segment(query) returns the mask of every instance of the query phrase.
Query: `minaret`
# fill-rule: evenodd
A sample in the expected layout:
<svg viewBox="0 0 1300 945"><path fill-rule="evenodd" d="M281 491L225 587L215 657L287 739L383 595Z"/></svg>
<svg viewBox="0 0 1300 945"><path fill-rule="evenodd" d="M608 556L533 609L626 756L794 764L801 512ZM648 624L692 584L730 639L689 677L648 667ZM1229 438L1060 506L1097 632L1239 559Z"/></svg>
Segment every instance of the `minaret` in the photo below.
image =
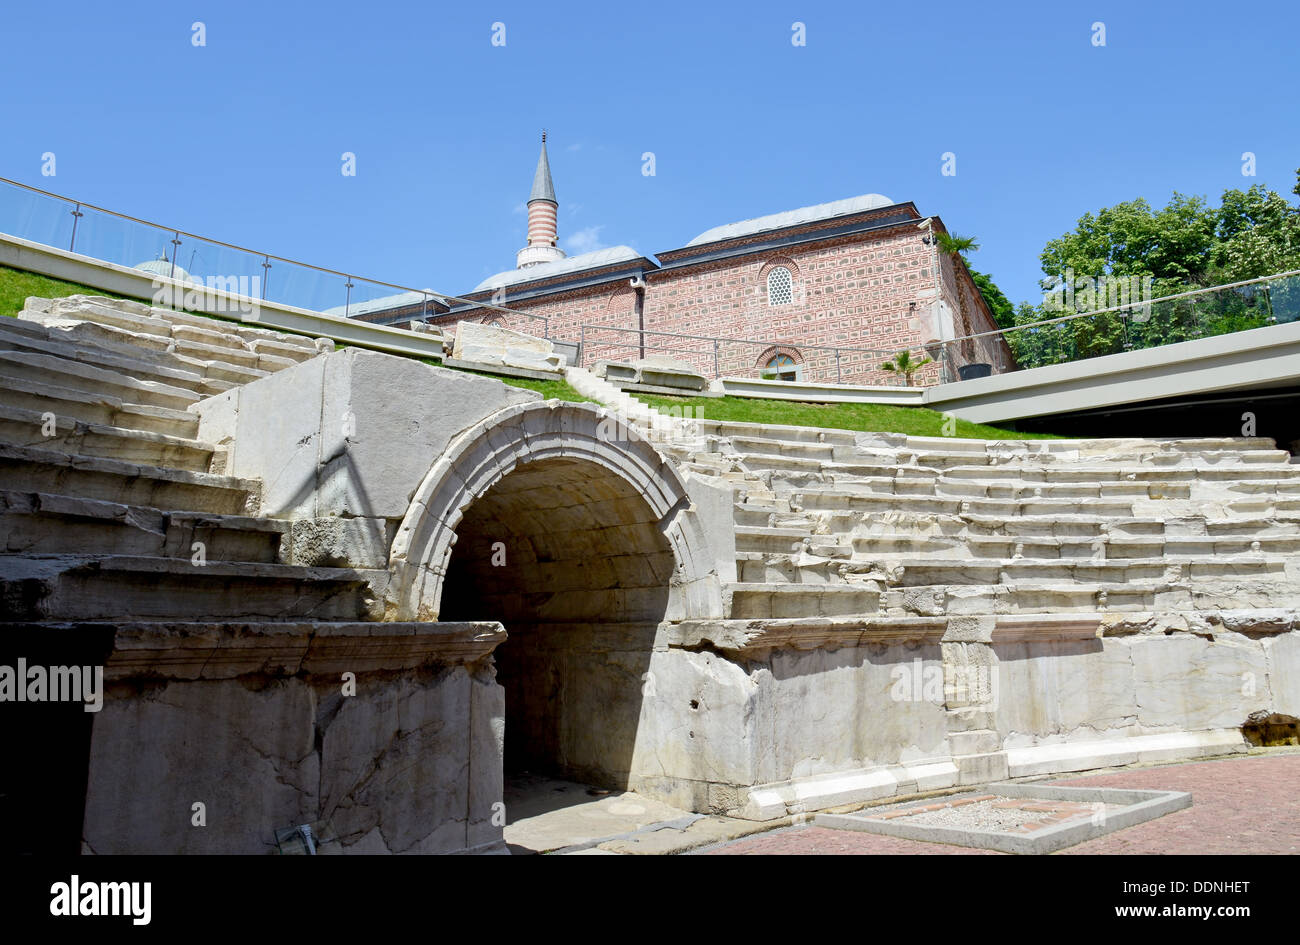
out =
<svg viewBox="0 0 1300 945"><path fill-rule="evenodd" d="M557 203L551 176L546 146L546 132L543 130L541 150L532 188L528 202L528 241L526 246L517 252L517 268L524 268L543 263L564 259L566 254L557 245Z"/></svg>

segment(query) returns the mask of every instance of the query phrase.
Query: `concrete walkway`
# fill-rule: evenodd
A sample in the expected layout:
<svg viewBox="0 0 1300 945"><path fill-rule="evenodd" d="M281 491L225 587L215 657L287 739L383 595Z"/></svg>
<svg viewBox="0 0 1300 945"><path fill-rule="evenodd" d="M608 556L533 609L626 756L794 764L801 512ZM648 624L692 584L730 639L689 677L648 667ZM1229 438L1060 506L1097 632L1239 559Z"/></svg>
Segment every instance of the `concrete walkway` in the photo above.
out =
<svg viewBox="0 0 1300 945"><path fill-rule="evenodd" d="M507 844L513 854L554 853L595 855L679 853L771 829L771 824L691 813L631 792L606 791L573 782L525 775L507 780L504 797L508 821L503 833Z"/></svg>

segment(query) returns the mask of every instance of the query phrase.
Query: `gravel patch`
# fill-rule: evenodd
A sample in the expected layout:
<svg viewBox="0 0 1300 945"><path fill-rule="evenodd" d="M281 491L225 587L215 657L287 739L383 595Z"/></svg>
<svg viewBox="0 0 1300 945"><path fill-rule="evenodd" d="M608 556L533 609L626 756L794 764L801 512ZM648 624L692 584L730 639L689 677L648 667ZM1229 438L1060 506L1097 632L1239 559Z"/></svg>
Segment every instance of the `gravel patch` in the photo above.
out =
<svg viewBox="0 0 1300 945"><path fill-rule="evenodd" d="M900 819L901 822L918 825L964 829L999 831L1041 821L1050 815L1044 812L992 807L998 801L983 801L958 807L926 812Z"/></svg>
<svg viewBox="0 0 1300 945"><path fill-rule="evenodd" d="M1029 824L1042 822L1053 816L1054 811L1038 810L1026 810L1018 807L998 806L1026 800L999 796L988 799L971 802L965 799L982 795L962 795L918 804L913 801L873 808L861 813L868 817L926 807L934 803L945 803L954 805L935 810L922 811L907 817L896 818L894 822L915 825L982 831L1007 831ZM1101 810L1103 817L1122 808L1118 805L1103 805ZM1091 808L1078 812L1077 817L1091 817L1097 812Z"/></svg>

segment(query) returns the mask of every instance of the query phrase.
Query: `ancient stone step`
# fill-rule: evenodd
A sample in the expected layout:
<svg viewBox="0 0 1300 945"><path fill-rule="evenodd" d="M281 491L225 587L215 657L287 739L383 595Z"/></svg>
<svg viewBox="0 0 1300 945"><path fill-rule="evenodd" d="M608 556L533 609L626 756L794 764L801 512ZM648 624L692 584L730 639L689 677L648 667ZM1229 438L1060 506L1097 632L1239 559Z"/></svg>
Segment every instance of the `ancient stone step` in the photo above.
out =
<svg viewBox="0 0 1300 945"><path fill-rule="evenodd" d="M1271 496L1267 496L1227 501L1224 505L1228 512L1244 516L1261 515L1268 517L1275 517L1289 513L1300 513L1300 497L1291 498L1282 496Z"/></svg>
<svg viewBox="0 0 1300 945"><path fill-rule="evenodd" d="M934 487L934 493L938 495L968 498L998 498L1019 500L1041 497L1068 499L1075 498L1131 497L1157 499L1192 499L1194 482L1082 482L1078 483L1060 482L1025 482L1018 480L991 482L979 480L965 480L951 481L939 480Z"/></svg>
<svg viewBox="0 0 1300 945"><path fill-rule="evenodd" d="M256 352L238 335L224 331L224 327L218 322L202 326L187 324L172 324L171 337L177 341L203 345L210 349L217 349L235 356L234 363L245 363L256 367Z"/></svg>
<svg viewBox="0 0 1300 945"><path fill-rule="evenodd" d="M733 436L730 441L737 452L751 456L784 456L827 461L834 460L834 445L826 443L782 440L750 436Z"/></svg>
<svg viewBox="0 0 1300 945"><path fill-rule="evenodd" d="M765 618L835 616L874 613L879 607L880 592L874 589L849 585L809 585L780 583L764 584L737 584L726 585L723 595L731 600L730 617L735 618Z"/></svg>
<svg viewBox="0 0 1300 945"><path fill-rule="evenodd" d="M379 618L380 596L387 572L256 563L208 562L200 567L187 559L118 555L0 555L0 593L6 605L0 621L109 619L202 619L218 613L225 619L292 619L347 620Z"/></svg>
<svg viewBox="0 0 1300 945"><path fill-rule="evenodd" d="M41 311L23 310L18 317L19 322L29 322L45 326L52 337L111 350L127 356L147 353L152 356L166 356L173 348L173 342L168 334L135 331L116 325L97 320Z"/></svg>
<svg viewBox="0 0 1300 945"><path fill-rule="evenodd" d="M74 456L51 450L0 444L0 484L13 491L54 493L165 510L182 510L238 515L256 511L260 496L260 484L253 480L83 456Z"/></svg>
<svg viewBox="0 0 1300 945"><path fill-rule="evenodd" d="M44 303L39 310L51 315L87 321L122 329L134 333L170 338L172 323L146 312L146 307L141 303L122 303L104 298L88 296L72 296L64 298L38 301ZM35 309L35 305L24 307Z"/></svg>
<svg viewBox="0 0 1300 945"><path fill-rule="evenodd" d="M746 526L737 525L735 529L737 551L768 551L781 552L791 550L792 546L801 545L804 539L812 537L809 529L795 527Z"/></svg>
<svg viewBox="0 0 1300 945"><path fill-rule="evenodd" d="M160 364L196 373L202 377L238 383L246 383L298 362L253 352L238 335L222 335L209 331L180 326L175 330L232 339L228 344L216 345L183 337L133 331L104 319L80 322L75 316L23 311L19 317L44 323L53 334L62 334L82 343L109 350L119 355L149 358ZM128 320L137 316L121 313Z"/></svg>
<svg viewBox="0 0 1300 945"><path fill-rule="evenodd" d="M191 438L198 430L199 419L195 414L182 410L131 403L105 393L91 393L63 388L9 375L0 371L0 398L6 405L42 413L50 412L57 416L65 416L87 423L94 423Z"/></svg>
<svg viewBox="0 0 1300 945"><path fill-rule="evenodd" d="M105 393L125 401L182 410L203 398L192 390L148 380L140 380L110 368L103 368L53 355L18 351L0 351L0 370L11 377L64 388L92 393Z"/></svg>
<svg viewBox="0 0 1300 945"><path fill-rule="evenodd" d="M282 358L300 363L316 356L320 353L314 345L310 344L311 339L301 339L309 343L306 346L276 338L256 338L246 341L252 349L260 355Z"/></svg>
<svg viewBox="0 0 1300 945"><path fill-rule="evenodd" d="M1083 515L1122 518L1133 518L1132 503L1103 498L1063 499L1039 498L1020 500L982 499L964 499L919 495L883 494L869 490L857 491L852 483L835 483L831 487L815 489L805 486L802 491L790 493L791 501L806 510L841 510L863 512L903 511L952 515L984 515L1006 518L1030 515L1060 516Z"/></svg>
<svg viewBox="0 0 1300 945"><path fill-rule="evenodd" d="M0 442L61 452L73 455L105 458L199 472L208 472L216 446L201 441L164 434L100 424L80 422L71 417L56 415L51 423L48 416L34 410L0 405Z"/></svg>
<svg viewBox="0 0 1300 945"><path fill-rule="evenodd" d="M836 429L777 425L738 421L725 421L702 419L693 422L696 428L702 435L722 438L751 437L767 440L780 440L786 442L824 443L853 446L857 435L852 431Z"/></svg>
<svg viewBox="0 0 1300 945"><path fill-rule="evenodd" d="M772 554L760 552L738 552L736 556L737 579L743 583L768 584L780 584L784 583L826 585L864 584L869 581L876 582L868 585L874 591L885 585L887 576L873 566L853 562L844 557L820 557L810 554Z"/></svg>
<svg viewBox="0 0 1300 945"><path fill-rule="evenodd" d="M167 322L173 326L184 326L236 335L248 343L261 342L272 342L278 345L299 349L310 356L334 349L333 343L327 339L319 339L293 333L249 325L242 321L155 307L145 307L147 314L153 318ZM275 354L284 352L270 351Z"/></svg>
<svg viewBox="0 0 1300 945"><path fill-rule="evenodd" d="M1177 561L1155 558L1104 560L1063 559L1051 560L1016 559L909 559L898 562L891 570L891 583L902 587L939 585L1002 584L1017 586L1037 583L1070 582L1076 585L1124 585L1145 582L1184 583L1203 580L1244 579L1285 579L1285 559L1255 555L1230 558L1189 558Z"/></svg>
<svg viewBox="0 0 1300 945"><path fill-rule="evenodd" d="M47 329L43 326L25 321L22 316L16 319L0 319L0 350L23 351L45 354L112 370L138 380L155 382L199 392L204 382L201 369L175 367L175 359L165 355L158 357L142 349L133 349L128 353L121 353L102 345L76 341L72 334L59 329ZM38 330L39 334L25 329L15 331L21 325Z"/></svg>
<svg viewBox="0 0 1300 945"><path fill-rule="evenodd" d="M208 560L276 562L282 536L288 531L289 523L284 521L200 512L170 511L56 494L0 491L0 551L7 553L40 554L121 554L138 556L191 558L198 553Z"/></svg>
<svg viewBox="0 0 1300 945"><path fill-rule="evenodd" d="M1225 465L1213 465L1189 462L1175 466L1156 468L1123 464L1092 466L1073 465L1029 467L1018 465L955 467L944 470L943 480L975 480L988 482L1010 480L1022 483L1106 483L1113 482L1240 481L1246 479L1287 479L1300 480L1300 476L1285 460L1279 461L1258 460ZM1248 455L1259 458L1269 454L1258 452Z"/></svg>
<svg viewBox="0 0 1300 945"><path fill-rule="evenodd" d="M1284 607L1300 605L1300 594L1293 583L1256 581L1251 583L1231 582L1104 584L1047 583L939 585L889 588L881 593L882 612L922 616L1063 613L1135 612L1152 611L1179 612Z"/></svg>
<svg viewBox="0 0 1300 945"><path fill-rule="evenodd" d="M1300 535L1260 536L1253 535L1188 537L1167 537L1159 535L1130 537L1105 534L1094 537L929 536L879 534L853 537L850 542L858 555L949 555L960 558L965 551L973 558L1024 559L1092 559L1102 552L1104 560L1152 558L1222 557L1255 554L1284 555L1300 552Z"/></svg>

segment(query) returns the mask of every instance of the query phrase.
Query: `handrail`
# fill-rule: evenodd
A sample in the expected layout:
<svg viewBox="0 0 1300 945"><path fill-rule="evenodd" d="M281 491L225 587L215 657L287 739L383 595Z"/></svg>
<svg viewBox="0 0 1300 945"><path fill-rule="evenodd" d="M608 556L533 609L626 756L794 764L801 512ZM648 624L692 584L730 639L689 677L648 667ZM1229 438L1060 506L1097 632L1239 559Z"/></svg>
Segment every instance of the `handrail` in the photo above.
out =
<svg viewBox="0 0 1300 945"><path fill-rule="evenodd" d="M73 205L77 214L84 208L155 229L170 234L181 236L270 260L340 277L350 281L356 279L366 283L413 293L436 300L463 303L512 315L520 315L549 324L548 317L529 312L513 309L486 301L480 302L428 289L420 289L319 266L207 237L174 227L166 226L35 187L0 175L0 182L34 193Z"/></svg>
<svg viewBox="0 0 1300 945"><path fill-rule="evenodd" d="M1121 311L1130 311L1137 308L1143 308L1164 302L1231 289L1254 284L1300 275L1299 269L1227 284L1196 289L1148 300L1141 300L1081 313L1073 313L1063 316L954 338L944 343L949 343L986 337L993 335L1004 335L1009 332L1055 324L1080 318Z"/></svg>
<svg viewBox="0 0 1300 945"><path fill-rule="evenodd" d="M704 336L647 329L626 328L582 324L578 326L584 333L587 329L599 331L615 331L642 335L647 334L691 339L695 340L729 342L767 347L789 347L804 350L817 350L850 352L892 356L898 353L898 349L876 349L852 347L843 345L816 345L793 341L748 339L722 336ZM599 344L618 344L624 346L629 345L619 342L595 342Z"/></svg>

